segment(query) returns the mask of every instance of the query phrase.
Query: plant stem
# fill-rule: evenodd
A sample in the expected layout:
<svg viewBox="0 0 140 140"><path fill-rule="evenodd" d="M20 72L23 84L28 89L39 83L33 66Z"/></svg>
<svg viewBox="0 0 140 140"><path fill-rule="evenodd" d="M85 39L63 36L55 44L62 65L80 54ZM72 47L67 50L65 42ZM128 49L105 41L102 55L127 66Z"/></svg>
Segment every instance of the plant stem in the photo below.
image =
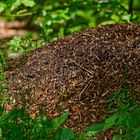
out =
<svg viewBox="0 0 140 140"><path fill-rule="evenodd" d="M129 0L129 3L128 14L131 14L132 17L133 13L133 0Z"/></svg>

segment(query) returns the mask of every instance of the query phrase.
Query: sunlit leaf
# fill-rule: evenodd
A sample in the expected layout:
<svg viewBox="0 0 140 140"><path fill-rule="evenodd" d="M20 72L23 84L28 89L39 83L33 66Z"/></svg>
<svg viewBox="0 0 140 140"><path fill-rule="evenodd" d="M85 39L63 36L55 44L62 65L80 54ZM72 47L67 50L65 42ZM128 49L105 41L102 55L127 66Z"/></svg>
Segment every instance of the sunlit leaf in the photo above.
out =
<svg viewBox="0 0 140 140"><path fill-rule="evenodd" d="M1 2L0 3L0 13L4 11L6 7L6 4L5 4Z"/></svg>
<svg viewBox="0 0 140 140"><path fill-rule="evenodd" d="M34 0L22 0L22 4L23 4L28 7L33 7L35 4Z"/></svg>
<svg viewBox="0 0 140 140"><path fill-rule="evenodd" d="M53 127L56 128L61 126L68 118L69 113L67 112L66 112L54 120L53 121Z"/></svg>
<svg viewBox="0 0 140 140"><path fill-rule="evenodd" d="M11 7L11 10L15 10L17 8L21 5L21 0L15 0Z"/></svg>

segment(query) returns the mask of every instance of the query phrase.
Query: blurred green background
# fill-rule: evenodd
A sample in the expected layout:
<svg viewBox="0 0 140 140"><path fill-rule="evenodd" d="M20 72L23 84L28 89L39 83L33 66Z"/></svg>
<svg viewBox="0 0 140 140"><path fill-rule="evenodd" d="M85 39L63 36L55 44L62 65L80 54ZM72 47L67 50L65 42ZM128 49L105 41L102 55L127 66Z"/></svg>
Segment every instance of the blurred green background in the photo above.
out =
<svg viewBox="0 0 140 140"><path fill-rule="evenodd" d="M18 21L21 26L15 27L10 27L18 30L22 27L22 31L26 30L26 33L21 37L16 33L12 36L5 38L0 39L1 48L0 46L1 51L6 50L6 52L10 50L10 53L15 52L18 54L22 53L27 52L40 46L48 42L55 40L59 38L77 31L102 24L126 23L131 22L136 23L140 22L139 14L140 16L140 7L139 0L85 0L29 0L0 0L0 21L4 21L8 24L13 22ZM24 21L24 27L22 24ZM14 55L9 56L13 57Z"/></svg>

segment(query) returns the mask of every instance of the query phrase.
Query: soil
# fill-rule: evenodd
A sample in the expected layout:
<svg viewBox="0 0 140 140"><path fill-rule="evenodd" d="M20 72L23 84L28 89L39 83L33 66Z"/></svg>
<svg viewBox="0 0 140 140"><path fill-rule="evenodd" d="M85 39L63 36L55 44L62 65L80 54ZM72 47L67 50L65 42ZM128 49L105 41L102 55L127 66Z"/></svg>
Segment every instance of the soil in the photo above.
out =
<svg viewBox="0 0 140 140"><path fill-rule="evenodd" d="M8 93L13 103L14 108L24 107L29 112L32 117L42 114L46 114L53 119L68 110L69 110L70 114L69 120L64 125L71 128L77 132L82 132L87 127L94 123L101 122L105 119L107 108L107 99L117 91L123 91L122 86L124 81L134 89L135 96L139 98L140 92L140 25L130 24L117 24L115 25L108 25L100 26L82 31L60 39L44 46L20 58L9 62L10 66L7 71L7 78L9 82L6 86L10 89ZM104 138L111 137L110 134L105 134L101 137Z"/></svg>

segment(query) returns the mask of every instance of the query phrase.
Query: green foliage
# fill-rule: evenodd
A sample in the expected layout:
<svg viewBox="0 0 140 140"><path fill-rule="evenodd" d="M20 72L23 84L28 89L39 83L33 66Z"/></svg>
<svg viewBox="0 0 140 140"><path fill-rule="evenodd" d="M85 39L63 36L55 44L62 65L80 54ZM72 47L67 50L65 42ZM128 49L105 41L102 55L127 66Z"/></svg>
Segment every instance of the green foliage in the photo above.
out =
<svg viewBox="0 0 140 140"><path fill-rule="evenodd" d="M64 36L88 27L93 27L99 24L105 24L125 22L129 22L131 21L136 22L140 22L139 13L140 13L139 8L139 0L135 0L133 6L133 14L129 13L129 1L127 0L88 0L85 1L81 0L72 0L68 1L60 0L46 0L48 1L43 0L37 1L39 0L15 0L11 1L7 0L2 0L0 3L0 8L1 18L6 18L9 20L26 20L24 19L31 21L28 26L32 26L35 27L35 31L37 29L39 37L43 37L45 41L51 41Z"/></svg>
<svg viewBox="0 0 140 140"><path fill-rule="evenodd" d="M60 129L56 132L54 136L54 140L73 140L75 138L75 134L74 133L71 129L67 128L62 128Z"/></svg>
<svg viewBox="0 0 140 140"><path fill-rule="evenodd" d="M7 90L4 85L7 81L6 80L6 75L4 71L4 70L7 66L5 59L4 53L1 51L0 52L0 116L2 114L5 102L7 101L7 99L4 95L6 91L7 93Z"/></svg>
<svg viewBox="0 0 140 140"><path fill-rule="evenodd" d="M73 32L90 27L93 27L99 24L105 24L127 22L133 22L140 23L140 9L139 0L133 1L133 11L129 11L130 6L128 0L120 1L122 0L71 0L67 1L61 0L17 0L0 0L0 18L5 19L11 21L17 20L21 21L24 20L28 21L28 27L30 31L26 37L15 37L7 43L9 48L13 51L17 53L26 53L48 42L72 33ZM86 130L82 134L78 134L74 133L71 129L62 127L64 123L68 118L68 112L63 114L54 120L52 120L45 116L40 116L34 119L30 118L28 114L22 109L12 110L7 112L4 107L7 102L7 99L4 93L8 90L3 86L6 81L6 76L4 70L7 67L5 59L5 55L3 51L0 51L0 139L5 140L21 140L26 139L41 140L45 139L50 140L85 140L88 138L95 138L98 133L107 131L111 128L114 133L113 140L139 140L140 136L140 107L137 102L137 99L134 98L134 94L130 87L124 84L123 91L114 93L108 100L108 110L106 119L103 123L95 124L85 129ZM36 32L38 38L32 39L32 35Z"/></svg>
<svg viewBox="0 0 140 140"><path fill-rule="evenodd" d="M138 100L139 99L136 99L132 93L132 90L130 93L130 90L128 86L127 87L125 82L124 85L124 87L122 92L117 92L109 98L108 103L109 103L108 106L109 109L107 113L108 118L105 119L104 123L92 125L92 126L86 129L85 135L88 136L94 136L99 133L103 131L108 131L106 130L112 129L115 134L113 137L113 140L139 140L140 136L140 106L137 104Z"/></svg>
<svg viewBox="0 0 140 140"><path fill-rule="evenodd" d="M38 48L38 47L43 45L45 44L44 40L39 39L41 40L35 40L33 39L29 36L24 38L15 36L15 37L12 38L7 44L10 50L11 50L16 53L28 53L28 52Z"/></svg>
<svg viewBox="0 0 140 140"><path fill-rule="evenodd" d="M28 114L26 114L24 110L20 109L16 109L8 112L7 113L3 111L3 113L0 117L0 133L1 139L12 140L16 140L14 139L20 140L27 139L42 140L40 139L57 140L61 140L61 138L65 138L67 140L73 139L74 138L74 134L70 129L66 128L62 128L61 126L66 120L68 116L68 112L67 112L63 114L59 117L53 121L48 118L45 116L40 116L35 119L31 119Z"/></svg>
<svg viewBox="0 0 140 140"><path fill-rule="evenodd" d="M6 68L7 67L4 54L2 51L0 51L0 72L2 72L4 70L4 68ZM1 78L3 78L1 77ZM1 80L3 80L1 79Z"/></svg>
<svg viewBox="0 0 140 140"><path fill-rule="evenodd" d="M22 41L20 37L14 37L11 41L10 39L9 45L11 50L15 51L13 52L17 52L21 50L22 50L21 43Z"/></svg>
<svg viewBox="0 0 140 140"><path fill-rule="evenodd" d="M76 31L91 27L94 27L99 24L106 24L126 22L133 22L140 23L140 19L139 17L140 13L139 0L133 1L133 9L131 14L129 11L130 6L128 0L85 0L87 1L79 0L71 0L67 1L61 0L46 0L48 1L43 0L37 1L39 0L1 0L0 5L0 19L5 19L9 21L15 21L13 20L23 21L27 21L28 31L27 36L22 38L18 37L14 37L8 44L10 46L10 50L20 54L26 52L28 52L41 46L47 42L55 41L56 39L70 34ZM34 34L36 34L35 36L34 38Z"/></svg>
<svg viewBox="0 0 140 140"><path fill-rule="evenodd" d="M56 119L53 121L53 127L56 128L60 127L60 125L61 125L67 120L68 116L68 112L64 113L64 114L60 116Z"/></svg>

